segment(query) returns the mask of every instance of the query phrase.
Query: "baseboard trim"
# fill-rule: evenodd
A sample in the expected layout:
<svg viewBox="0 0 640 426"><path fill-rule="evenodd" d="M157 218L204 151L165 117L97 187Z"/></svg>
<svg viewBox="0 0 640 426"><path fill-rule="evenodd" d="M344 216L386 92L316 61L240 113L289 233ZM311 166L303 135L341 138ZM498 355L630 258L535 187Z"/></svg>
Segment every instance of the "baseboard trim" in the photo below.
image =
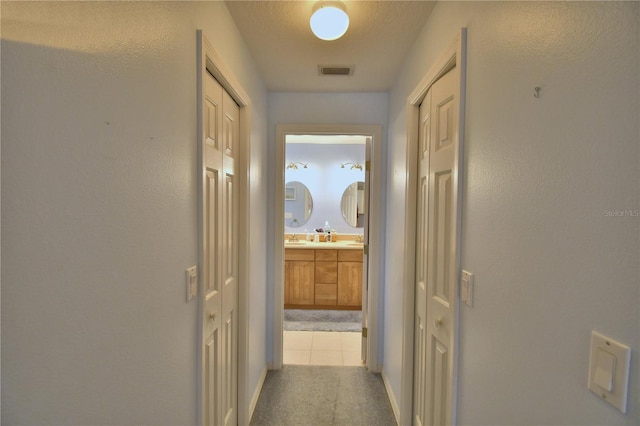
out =
<svg viewBox="0 0 640 426"><path fill-rule="evenodd" d="M400 413L398 405L394 394L393 393L384 370L381 373L381 374L386 391L390 402L395 419L397 424L399 424Z"/></svg>
<svg viewBox="0 0 640 426"><path fill-rule="evenodd" d="M251 420L253 415L263 386L266 378L267 373L267 369L265 366L262 373L257 385L250 403L249 410L249 423Z"/></svg>

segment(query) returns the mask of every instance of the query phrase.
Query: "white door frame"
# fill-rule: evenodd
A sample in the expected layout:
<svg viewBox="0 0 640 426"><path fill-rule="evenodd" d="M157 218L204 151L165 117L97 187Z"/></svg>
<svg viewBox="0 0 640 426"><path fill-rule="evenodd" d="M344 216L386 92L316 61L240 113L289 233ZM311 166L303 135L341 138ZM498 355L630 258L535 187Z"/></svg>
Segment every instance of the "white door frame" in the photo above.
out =
<svg viewBox="0 0 640 426"><path fill-rule="evenodd" d="M324 135L360 135L372 137L369 222L368 303L367 367L372 372L381 372L381 366L378 359L379 303L379 267L382 263L380 236L381 213L382 133L381 125L312 124L281 124L276 126L275 190L274 241L274 318L273 361L269 369L280 369L283 364L283 334L284 276L284 198L285 144L286 135Z"/></svg>
<svg viewBox="0 0 640 426"><path fill-rule="evenodd" d="M458 286L461 261L461 237L463 161L463 149L465 121L466 83L466 28L461 28L460 32L425 75L407 99L407 139L406 160L407 170L405 191L405 242L403 306L403 335L400 415L399 424L412 424L413 398L414 327L415 319L415 301L414 292L416 243L416 224L417 164L419 117L419 107L428 90L438 79L455 66L459 68L459 82L460 86L458 131L460 148L456 161L456 167L458 171L458 181L453 184L457 189L456 194L458 231L455 261L456 278L455 297L459 301L459 290ZM453 328L455 332L456 340L452 349L454 358L453 373L451 414L452 424L455 424L457 396L457 367L459 326L458 313L456 309Z"/></svg>
<svg viewBox="0 0 640 426"><path fill-rule="evenodd" d="M249 170L251 123L251 100L234 75L225 64L222 58L204 36L202 30L197 30L197 94L198 138L197 145L198 157L197 161L198 193L198 244L199 270L202 271L203 260L203 190L202 186L204 160L203 156L202 105L203 82L207 72L210 72L240 107L239 162L237 168L239 207L238 227L239 231L239 257L238 306L238 375L237 380L238 424L249 424L248 357L249 342L248 337L249 309L248 283L250 278L248 274L249 252L249 216L250 206L249 193ZM202 372L203 368L201 356L199 354L196 371L197 377L197 393L196 404L198 424L202 424L202 397L203 393ZM198 333L197 354L202 346L202 323L201 319L203 306L199 304L197 312ZM199 273L199 294L201 294L203 283Z"/></svg>

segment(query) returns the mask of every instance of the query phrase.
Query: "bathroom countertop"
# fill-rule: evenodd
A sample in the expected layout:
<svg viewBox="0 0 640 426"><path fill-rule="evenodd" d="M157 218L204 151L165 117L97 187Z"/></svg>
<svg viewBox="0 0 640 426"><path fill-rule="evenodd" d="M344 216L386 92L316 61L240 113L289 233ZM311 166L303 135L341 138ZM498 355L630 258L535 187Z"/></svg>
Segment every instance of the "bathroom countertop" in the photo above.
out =
<svg viewBox="0 0 640 426"><path fill-rule="evenodd" d="M301 241L290 242L285 239L285 248L306 249L352 249L356 250L359 249L363 249L363 243L349 240L333 242L315 242L300 240Z"/></svg>

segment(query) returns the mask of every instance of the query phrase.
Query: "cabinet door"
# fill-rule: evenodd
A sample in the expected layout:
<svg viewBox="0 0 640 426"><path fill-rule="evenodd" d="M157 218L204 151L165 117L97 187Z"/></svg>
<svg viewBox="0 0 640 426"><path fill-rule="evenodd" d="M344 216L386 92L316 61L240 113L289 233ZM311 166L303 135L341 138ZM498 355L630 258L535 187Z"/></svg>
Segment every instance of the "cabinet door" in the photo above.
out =
<svg viewBox="0 0 640 426"><path fill-rule="evenodd" d="M361 306L362 298L362 262L338 262L338 305L345 306Z"/></svg>
<svg viewBox="0 0 640 426"><path fill-rule="evenodd" d="M315 263L312 261L289 261L288 263L286 283L289 287L288 294L289 303L293 305L310 305L314 304L314 275Z"/></svg>

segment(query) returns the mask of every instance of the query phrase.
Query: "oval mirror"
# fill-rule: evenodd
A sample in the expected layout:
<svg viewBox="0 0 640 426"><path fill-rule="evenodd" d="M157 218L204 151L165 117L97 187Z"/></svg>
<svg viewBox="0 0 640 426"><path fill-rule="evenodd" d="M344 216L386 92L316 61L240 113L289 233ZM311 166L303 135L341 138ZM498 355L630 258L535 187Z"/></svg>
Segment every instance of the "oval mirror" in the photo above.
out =
<svg viewBox="0 0 640 426"><path fill-rule="evenodd" d="M341 205L341 212L346 222L353 227L360 228L364 227L364 219L366 214L364 193L365 183L360 180L349 185L345 190L342 196Z"/></svg>
<svg viewBox="0 0 640 426"><path fill-rule="evenodd" d="M303 183L296 181L292 181L285 184L285 226L295 228L304 225L310 218L313 208L313 201L309 190Z"/></svg>

